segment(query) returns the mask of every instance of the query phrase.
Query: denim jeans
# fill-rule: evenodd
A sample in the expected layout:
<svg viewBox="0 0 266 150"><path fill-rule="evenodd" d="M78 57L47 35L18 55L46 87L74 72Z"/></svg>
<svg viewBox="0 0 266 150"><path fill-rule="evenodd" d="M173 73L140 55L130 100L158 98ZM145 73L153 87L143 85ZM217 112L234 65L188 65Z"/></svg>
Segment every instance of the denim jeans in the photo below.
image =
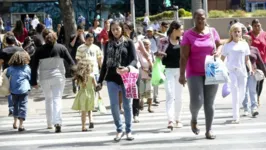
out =
<svg viewBox="0 0 266 150"><path fill-rule="evenodd" d="M16 118L25 120L26 118L27 111L28 99L28 93L24 93L26 94L12 94L12 99L14 103L14 107L13 116Z"/></svg>
<svg viewBox="0 0 266 150"><path fill-rule="evenodd" d="M248 102L248 96L250 97L251 107L252 112L255 108L256 110L258 106L257 99L257 94L256 90L257 82L254 75L253 76L249 75L247 82L246 92L245 94L245 98L242 104L244 108L245 111L249 111Z"/></svg>
<svg viewBox="0 0 266 150"><path fill-rule="evenodd" d="M13 113L14 105L13 101L12 100L12 95L10 95L12 94L8 95L7 99L8 97L8 102L9 112Z"/></svg>
<svg viewBox="0 0 266 150"><path fill-rule="evenodd" d="M130 99L126 98L126 93L125 89L123 85L119 85L114 82L109 82L108 80L107 85L107 87L109 95L111 107L112 116L117 129L116 129L118 133L124 132L123 131L123 124L120 116L119 101L119 92L122 91L122 96L124 112L125 122L126 128L126 133L130 133L131 132L132 120L132 99Z"/></svg>
<svg viewBox="0 0 266 150"><path fill-rule="evenodd" d="M62 122L62 109L61 111L62 105L62 98L65 85L65 78L63 77L61 78L57 77L55 78L49 79L40 81L41 87L43 91L45 98L46 112L47 124L49 127L53 125L60 124L61 126Z"/></svg>

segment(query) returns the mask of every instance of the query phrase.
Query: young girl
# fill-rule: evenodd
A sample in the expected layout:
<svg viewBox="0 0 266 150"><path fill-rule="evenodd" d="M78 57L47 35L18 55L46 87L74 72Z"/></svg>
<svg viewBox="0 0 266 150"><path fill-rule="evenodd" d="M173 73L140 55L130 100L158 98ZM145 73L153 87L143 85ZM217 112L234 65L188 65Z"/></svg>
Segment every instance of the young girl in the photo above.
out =
<svg viewBox="0 0 266 150"><path fill-rule="evenodd" d="M12 100L14 104L14 109L13 113L14 119L13 128L17 130L17 121L19 118L19 126L18 131L24 131L25 129L23 125L24 120L25 122L27 111L28 97L28 93L31 89L29 81L31 76L31 70L29 66L28 65L30 61L30 57L27 52L23 51L17 51L11 58L9 62L9 66L7 70L6 74L10 81L10 91L12 96Z"/></svg>
<svg viewBox="0 0 266 150"><path fill-rule="evenodd" d="M249 61L250 50L249 46L247 42L242 40L242 32L241 27L239 24L235 24L231 26L230 31L230 38L229 42L224 45L221 59L224 60L227 56L227 67L229 71L229 76L231 80L231 87L232 99L233 115L233 119L232 123L239 123L240 117L239 113L240 107L240 103L242 103L244 99L245 95L248 73L247 75L246 64L249 70L249 74L253 75L253 68L252 70L250 59Z"/></svg>
<svg viewBox="0 0 266 150"><path fill-rule="evenodd" d="M73 69L74 73L74 78L77 82L80 88L76 97L73 104L72 109L74 110L78 110L82 112L81 121L82 119L82 130L83 132L87 131L86 124L86 114L88 111L89 121L90 122L89 127L90 129L94 128L94 125L92 119L92 110L94 109L95 91L96 85L96 81L94 77L91 73L92 73L92 63L89 61L82 61L78 63L76 68Z"/></svg>

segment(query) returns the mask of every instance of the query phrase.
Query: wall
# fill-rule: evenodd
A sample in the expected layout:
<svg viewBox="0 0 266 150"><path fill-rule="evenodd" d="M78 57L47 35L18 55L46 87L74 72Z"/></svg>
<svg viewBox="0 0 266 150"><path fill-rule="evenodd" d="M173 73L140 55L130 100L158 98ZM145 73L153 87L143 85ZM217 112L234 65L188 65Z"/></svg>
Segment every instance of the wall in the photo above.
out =
<svg viewBox="0 0 266 150"><path fill-rule="evenodd" d="M231 5L231 0L208 0L208 8L209 12L211 10L226 10L231 9L230 3Z"/></svg>
<svg viewBox="0 0 266 150"><path fill-rule="evenodd" d="M215 27L219 34L222 39L228 38L229 37L228 30L228 26L229 22L234 20L234 18L209 18L207 22L211 27ZM246 22L252 23L250 22L255 19L259 19L262 25L262 28L266 28L266 17L261 17L255 18L249 17L251 18L239 18L241 23L246 24ZM181 19L182 23L183 22L185 30L193 27L193 23L192 19Z"/></svg>

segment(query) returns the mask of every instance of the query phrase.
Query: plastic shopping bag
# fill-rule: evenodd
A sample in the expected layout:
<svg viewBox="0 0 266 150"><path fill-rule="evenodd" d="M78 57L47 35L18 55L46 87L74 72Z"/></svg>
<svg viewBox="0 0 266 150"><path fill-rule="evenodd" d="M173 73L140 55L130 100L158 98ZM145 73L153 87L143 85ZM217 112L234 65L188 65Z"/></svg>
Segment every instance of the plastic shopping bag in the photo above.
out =
<svg viewBox="0 0 266 150"><path fill-rule="evenodd" d="M165 67L162 63L161 59L158 58L157 57L153 66L152 72L152 76L151 81L153 86L157 86L163 84L165 80L166 77L165 77L164 73Z"/></svg>
<svg viewBox="0 0 266 150"><path fill-rule="evenodd" d="M100 97L98 100L98 109L101 114L106 114L107 111L102 99Z"/></svg>
<svg viewBox="0 0 266 150"><path fill-rule="evenodd" d="M205 77L206 77L205 81L205 85L219 84L224 83L228 83L229 81L228 71L226 67L224 62L219 58L215 58L214 56L211 56L207 55L205 61Z"/></svg>
<svg viewBox="0 0 266 150"><path fill-rule="evenodd" d="M230 87L228 83L226 83L223 85L222 92L222 97L224 98L230 94L231 92L231 91Z"/></svg>
<svg viewBox="0 0 266 150"><path fill-rule="evenodd" d="M121 77L123 81L126 92L126 97L129 99L134 98L132 99L136 99L140 98L138 96L138 88L136 83L138 79L139 75L139 70L134 67L130 67L130 72L122 74Z"/></svg>

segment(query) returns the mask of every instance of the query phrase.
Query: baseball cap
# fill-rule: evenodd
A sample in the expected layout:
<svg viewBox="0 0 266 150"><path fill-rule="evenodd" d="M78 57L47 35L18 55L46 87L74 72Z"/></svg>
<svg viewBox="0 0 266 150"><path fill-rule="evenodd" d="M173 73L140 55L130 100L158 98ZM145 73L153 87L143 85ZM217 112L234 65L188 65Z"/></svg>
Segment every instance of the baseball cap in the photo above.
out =
<svg viewBox="0 0 266 150"><path fill-rule="evenodd" d="M151 26L150 25L147 29L147 31L154 31L153 27Z"/></svg>

